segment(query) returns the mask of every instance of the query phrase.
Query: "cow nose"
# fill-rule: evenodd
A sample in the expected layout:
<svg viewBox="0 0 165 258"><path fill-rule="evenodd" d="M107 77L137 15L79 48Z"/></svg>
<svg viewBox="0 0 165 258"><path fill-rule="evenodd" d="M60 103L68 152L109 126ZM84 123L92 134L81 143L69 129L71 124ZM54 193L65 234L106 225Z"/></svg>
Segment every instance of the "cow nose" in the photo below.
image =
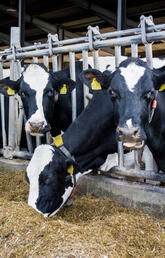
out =
<svg viewBox="0 0 165 258"><path fill-rule="evenodd" d="M42 128L44 124L44 121L40 122L30 122L29 120L29 123L32 128L37 128L35 129L39 128Z"/></svg>
<svg viewBox="0 0 165 258"><path fill-rule="evenodd" d="M120 137L121 136L135 137L136 138L137 136L137 139L140 135L140 128L136 127L129 128L129 129L125 127L121 128L123 127L119 127L118 126L117 131Z"/></svg>

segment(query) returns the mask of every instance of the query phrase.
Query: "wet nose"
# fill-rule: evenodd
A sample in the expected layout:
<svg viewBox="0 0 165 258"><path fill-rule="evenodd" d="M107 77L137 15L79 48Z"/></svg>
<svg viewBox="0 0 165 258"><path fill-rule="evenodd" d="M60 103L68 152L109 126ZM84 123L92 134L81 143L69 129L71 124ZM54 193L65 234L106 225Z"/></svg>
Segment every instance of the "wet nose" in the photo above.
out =
<svg viewBox="0 0 165 258"><path fill-rule="evenodd" d="M44 124L44 121L40 122L31 122L29 121L30 126L35 129L40 128L42 128Z"/></svg>
<svg viewBox="0 0 165 258"><path fill-rule="evenodd" d="M118 126L117 131L119 135L120 136L135 137L135 138L140 136L140 128L138 127L134 127L127 129L129 128L123 127L119 127Z"/></svg>

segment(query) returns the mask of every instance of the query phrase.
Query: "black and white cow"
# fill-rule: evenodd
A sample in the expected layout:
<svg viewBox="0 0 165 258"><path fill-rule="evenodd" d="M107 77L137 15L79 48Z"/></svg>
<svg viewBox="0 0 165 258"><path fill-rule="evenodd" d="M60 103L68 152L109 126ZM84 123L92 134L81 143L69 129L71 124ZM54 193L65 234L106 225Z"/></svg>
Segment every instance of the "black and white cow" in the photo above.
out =
<svg viewBox="0 0 165 258"><path fill-rule="evenodd" d="M109 79L110 81L110 86L109 90L110 96L113 101L114 105L115 120L117 125L117 132L118 138L122 141L124 146L128 148L139 148L143 146L144 142L147 144L157 164L159 169L165 172L165 160L164 156L165 150L165 111L164 107L165 99L164 85L165 81L165 67L158 69L149 69L146 63L137 58L129 58L121 63L119 67Z"/></svg>
<svg viewBox="0 0 165 258"><path fill-rule="evenodd" d="M109 84L108 85L107 74L94 70L87 70L82 73L81 78L88 86L94 85L98 88L93 95L93 97L85 109L69 127L62 136L57 136L65 150L63 151L56 147L49 145L41 145L37 147L26 171L26 177L29 184L29 191L28 204L45 216L50 216L54 215L70 196L74 187L74 177L71 173L75 174L76 180L85 173L89 173L93 169L98 167L103 164L108 154L113 153L117 151L116 130L113 113L113 104L106 90L100 91L100 88L107 88ZM60 143L56 143L57 147Z"/></svg>
<svg viewBox="0 0 165 258"><path fill-rule="evenodd" d="M54 136L61 132L61 130L65 131L72 121L71 98L71 93L73 88L77 87L78 101L79 99L78 110L78 115L82 110L82 105L83 101L82 96L82 84L78 78L79 75L82 70L82 62L76 62L76 77L77 83L71 80L70 77L69 67L57 72L49 72L44 65L35 63L27 65L27 66L22 73L21 77L17 81L13 81L8 78L0 80L0 92L5 93L14 94L14 92L10 90L10 88L20 95L22 100L25 113L27 120L25 127L26 131L33 135L39 135L41 136L51 128L51 132L53 136Z"/></svg>

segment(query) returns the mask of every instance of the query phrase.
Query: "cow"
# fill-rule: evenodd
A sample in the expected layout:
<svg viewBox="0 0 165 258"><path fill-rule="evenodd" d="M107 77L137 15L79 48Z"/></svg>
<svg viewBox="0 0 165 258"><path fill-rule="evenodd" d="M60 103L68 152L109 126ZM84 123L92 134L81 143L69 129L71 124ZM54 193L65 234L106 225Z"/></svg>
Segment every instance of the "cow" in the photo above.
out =
<svg viewBox="0 0 165 258"><path fill-rule="evenodd" d="M55 215L68 199L74 189L75 183L82 175L91 172L92 169L96 169L102 165L109 153L113 153L117 151L116 128L114 121L113 108L113 104L106 90L109 85L106 72L102 73L94 69L85 70L81 75L81 79L92 91L92 87L98 89L93 91L93 97L84 110L68 128L63 135L59 135L55 137L55 146L51 145L41 145L36 148L26 171L26 178L29 184L29 189L28 204L34 208L38 212L42 213L45 217Z"/></svg>
<svg viewBox="0 0 165 258"><path fill-rule="evenodd" d="M165 145L165 120L164 122L165 112L164 106L165 100L165 91L164 93L165 85L165 67L151 70L146 63L138 58L128 58L127 60L123 61L113 74L109 76L110 85L108 90L110 97L114 104L114 113L116 125L117 138L122 141L125 148L132 148L139 149L143 147L145 142L149 148L157 164L159 170L165 172L165 161L164 157Z"/></svg>
<svg viewBox="0 0 165 258"><path fill-rule="evenodd" d="M25 125L25 130L34 136L43 136L47 131L51 130L52 136L58 135L61 131L65 131L72 121L71 93L76 86L78 98L78 109L77 114L81 113L83 107L82 88L82 84L78 77L82 69L82 62L78 61L76 63L76 83L70 79L69 67L67 67L61 71L55 72L48 71L46 67L42 64L34 63L27 65L22 73L21 77L17 81L13 81L8 78L0 80L0 93L12 95L18 93L21 97L27 121Z"/></svg>

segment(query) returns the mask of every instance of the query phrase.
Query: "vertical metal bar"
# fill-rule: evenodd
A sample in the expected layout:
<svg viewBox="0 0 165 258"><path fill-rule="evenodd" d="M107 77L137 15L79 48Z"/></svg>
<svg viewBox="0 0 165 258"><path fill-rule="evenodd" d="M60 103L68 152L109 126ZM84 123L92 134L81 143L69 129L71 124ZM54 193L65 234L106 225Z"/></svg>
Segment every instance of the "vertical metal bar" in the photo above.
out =
<svg viewBox="0 0 165 258"><path fill-rule="evenodd" d="M118 67L121 61L121 46L115 46L115 66Z"/></svg>
<svg viewBox="0 0 165 258"><path fill-rule="evenodd" d="M117 11L117 28L118 32L120 30L126 29L126 0L118 0ZM121 55L125 55L125 47L121 47Z"/></svg>
<svg viewBox="0 0 165 258"><path fill-rule="evenodd" d="M131 44L131 56L136 58L137 56L138 58L138 45L136 44Z"/></svg>
<svg viewBox="0 0 165 258"><path fill-rule="evenodd" d="M99 65L99 61L98 50L94 50L93 53L93 54L94 68L99 70L100 69Z"/></svg>
<svg viewBox="0 0 165 258"><path fill-rule="evenodd" d="M38 63L38 57L33 57L33 63Z"/></svg>
<svg viewBox="0 0 165 258"><path fill-rule="evenodd" d="M8 139L9 155L11 159L12 157L12 153L16 147L17 145L17 126L16 126L18 121L16 119L16 104L15 97L10 97L9 102L9 130ZM14 47L20 47L20 28L18 27L11 27L11 34L10 45L13 50L16 48ZM18 78L17 69L17 62L15 61L14 52L13 53L13 59L10 63L10 79L15 80L19 79Z"/></svg>
<svg viewBox="0 0 165 258"><path fill-rule="evenodd" d="M48 56L43 56L44 65L46 66L49 71L49 60ZM46 135L46 142L49 144L51 144L51 136L50 132L47 132Z"/></svg>
<svg viewBox="0 0 165 258"><path fill-rule="evenodd" d="M48 56L43 56L43 60L44 64L47 68L49 71L49 60Z"/></svg>
<svg viewBox="0 0 165 258"><path fill-rule="evenodd" d="M33 149L32 138L30 134L25 130L26 137L27 141L27 146L29 153L33 153ZM27 121L24 113L24 124L26 124L26 120Z"/></svg>
<svg viewBox="0 0 165 258"><path fill-rule="evenodd" d="M19 6L18 21L18 25L20 29L20 43L21 47L24 47L25 30L25 0L19 0ZM21 66L24 66L24 60L21 61Z"/></svg>
<svg viewBox="0 0 165 258"><path fill-rule="evenodd" d="M53 55L52 58L52 68L53 72L59 71L58 70L58 62L57 55Z"/></svg>
<svg viewBox="0 0 165 258"><path fill-rule="evenodd" d="M119 168L122 168L124 165L124 154L123 145L121 141L118 141L118 164Z"/></svg>
<svg viewBox="0 0 165 258"><path fill-rule="evenodd" d="M3 149L7 144L7 137L5 127L5 106L4 99L4 95L0 94L0 98L1 110L1 117L2 133L2 137ZM3 77L3 64L4 63L0 62L0 79L4 78Z"/></svg>
<svg viewBox="0 0 165 258"><path fill-rule="evenodd" d="M40 136L36 136L35 140L36 138L36 146L39 146L41 144L41 140ZM38 57L33 57L33 61L34 63L38 63Z"/></svg>
<svg viewBox="0 0 165 258"><path fill-rule="evenodd" d="M76 78L75 73L75 53L73 52L69 52L70 68L70 75L71 79L75 81ZM72 101L72 120L73 122L76 118L77 111L76 98L76 89L74 89L73 88L71 97Z"/></svg>
<svg viewBox="0 0 165 258"><path fill-rule="evenodd" d="M134 167L136 171L140 170L139 157L139 151L138 150L134 150Z"/></svg>
<svg viewBox="0 0 165 258"><path fill-rule="evenodd" d="M152 69L153 69L153 62L152 57L153 59L152 47L152 43L147 43L149 44L145 44L146 58L148 66Z"/></svg>
<svg viewBox="0 0 165 258"><path fill-rule="evenodd" d="M87 50L83 50L82 54L83 60L83 70L89 69L88 68L88 51ZM89 88L84 84L83 83L83 88L84 102L84 109L86 107L89 101L88 100L86 96L89 92Z"/></svg>

